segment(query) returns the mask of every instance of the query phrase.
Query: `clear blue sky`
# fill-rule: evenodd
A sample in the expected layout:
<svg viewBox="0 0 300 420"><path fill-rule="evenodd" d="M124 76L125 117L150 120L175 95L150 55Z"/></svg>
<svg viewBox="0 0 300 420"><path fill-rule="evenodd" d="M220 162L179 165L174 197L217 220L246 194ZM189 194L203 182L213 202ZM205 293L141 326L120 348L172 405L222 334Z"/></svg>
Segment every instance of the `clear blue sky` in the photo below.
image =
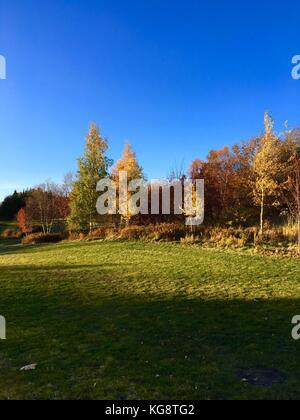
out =
<svg viewBox="0 0 300 420"><path fill-rule="evenodd" d="M0 0L0 55L5 55L7 62L7 81L0 80L0 137L1 153L0 176L0 199L9 192L36 184L48 178L59 181L65 172L76 170L76 158L82 154L85 133L91 120L98 123L109 140L111 157L116 160L120 156L125 140L131 142L149 178L164 177L174 163L188 165L193 158L206 156L209 149L231 144L259 133L263 127L263 111L271 110L280 131L283 127L284 121L288 119L292 127L300 124L299 102L300 96L300 82L291 78L291 58L300 52L300 1L217 1L185 0Z"/></svg>

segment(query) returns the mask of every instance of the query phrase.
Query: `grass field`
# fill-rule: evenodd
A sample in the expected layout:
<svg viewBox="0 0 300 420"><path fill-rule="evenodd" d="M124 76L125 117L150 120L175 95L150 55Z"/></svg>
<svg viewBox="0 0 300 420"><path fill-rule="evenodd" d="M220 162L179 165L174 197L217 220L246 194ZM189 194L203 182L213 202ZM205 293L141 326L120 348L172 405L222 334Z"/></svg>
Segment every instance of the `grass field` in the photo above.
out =
<svg viewBox="0 0 300 420"><path fill-rule="evenodd" d="M300 398L300 366L299 359L300 343L291 339L291 318L300 312L300 269L299 260L255 256L245 253L221 251L179 244L119 242L68 243L28 248L5 242L0 245L0 313L7 319L7 341L0 341L0 399L61 399L257 399ZM287 376L287 383L267 388L254 386L242 382L237 373L240 368L267 368L279 370ZM37 362L36 371L20 372L20 367Z"/></svg>

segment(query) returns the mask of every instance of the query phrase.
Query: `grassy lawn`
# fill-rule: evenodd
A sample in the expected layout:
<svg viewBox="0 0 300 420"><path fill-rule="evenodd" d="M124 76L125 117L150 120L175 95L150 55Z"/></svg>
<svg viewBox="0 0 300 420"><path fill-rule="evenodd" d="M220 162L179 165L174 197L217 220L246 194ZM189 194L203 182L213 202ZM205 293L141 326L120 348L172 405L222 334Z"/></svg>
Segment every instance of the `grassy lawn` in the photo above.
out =
<svg viewBox="0 0 300 420"><path fill-rule="evenodd" d="M0 251L0 255L6 252L15 250L21 246L21 240L14 239L10 238L3 238L0 236ZM17 223L14 221L0 221L0 235L1 235L2 232L7 229L13 229L17 228ZM1 273L0 275L0 280L1 278Z"/></svg>
<svg viewBox="0 0 300 420"><path fill-rule="evenodd" d="M300 367L299 358L300 344L291 340L291 318L300 312L300 267L299 260L255 256L244 253L220 251L178 244L154 244L111 242L74 243L27 248L2 244L0 255L0 314L7 318L7 341L0 341L0 399L27 398L43 399L58 398L111 399L227 399L300 398ZM263 368L278 369L287 376L287 383L267 388L253 386L242 382L236 372L242 368ZM36 371L20 372L21 366L38 363Z"/></svg>

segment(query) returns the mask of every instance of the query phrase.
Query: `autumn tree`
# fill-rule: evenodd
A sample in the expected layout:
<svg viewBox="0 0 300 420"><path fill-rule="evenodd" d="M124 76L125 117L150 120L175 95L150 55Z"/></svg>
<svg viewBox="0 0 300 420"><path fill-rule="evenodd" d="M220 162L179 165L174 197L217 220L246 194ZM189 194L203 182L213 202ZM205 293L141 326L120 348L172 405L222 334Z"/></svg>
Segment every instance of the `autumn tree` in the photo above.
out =
<svg viewBox="0 0 300 420"><path fill-rule="evenodd" d="M192 162L190 169L190 177L195 180L198 179L204 179L205 183L205 206L206 218L216 221L225 221L229 216L235 195L236 186L235 161L233 155L228 147L225 147L217 151L211 150L205 161L197 159Z"/></svg>
<svg viewBox="0 0 300 420"><path fill-rule="evenodd" d="M112 162L106 155L108 148L108 143L106 138L102 137L100 130L95 124L91 124L86 139L84 155L78 159L78 170L76 179L73 183L72 191L70 195L70 205L71 213L68 222L70 229L75 230L87 230L92 231L96 225L99 217L96 208L98 194L96 190L98 182L108 176L108 170Z"/></svg>
<svg viewBox="0 0 300 420"><path fill-rule="evenodd" d="M23 209L20 209L17 215L17 219L20 231L24 234L27 235L32 232L32 220L28 211L27 213L25 208L21 208Z"/></svg>
<svg viewBox="0 0 300 420"><path fill-rule="evenodd" d="M268 204L272 206L278 205L278 197L279 187L278 176L280 173L280 139L274 133L274 122L267 112L265 115L265 133L262 138L253 163L253 168L255 176L254 189L254 201L260 205L260 235L263 236L265 206Z"/></svg>
<svg viewBox="0 0 300 420"><path fill-rule="evenodd" d="M212 223L222 223L238 225L249 225L255 220L257 211L251 202L252 196L252 187L254 179L253 164L254 158L256 154L260 139L254 138L235 145L232 148L226 147L216 151L212 149L205 160L195 159L190 166L189 175L192 179L204 179L205 183L205 218Z"/></svg>
<svg viewBox="0 0 300 420"><path fill-rule="evenodd" d="M288 206L290 213L297 222L298 228L298 252L300 255L300 128L287 133L284 145L286 159L285 160L286 177L286 181L283 185L283 201L285 201Z"/></svg>
<svg viewBox="0 0 300 420"><path fill-rule="evenodd" d="M257 149L260 143L260 138L255 137L247 141L244 141L239 144L234 145L232 149L232 166L234 173L233 186L232 190L233 194L231 201L228 202L229 206L228 210L230 215L237 224L245 226L253 225L257 219L257 207L253 205L252 199L253 195L253 184L255 179L255 175L253 169L253 164L257 151Z"/></svg>
<svg viewBox="0 0 300 420"><path fill-rule="evenodd" d="M63 194L61 186L49 181L47 181L34 188L26 200L26 211L27 217L37 222L41 225L44 234L50 234L52 231L55 223L59 220L65 219L69 212L68 200Z"/></svg>
<svg viewBox="0 0 300 420"><path fill-rule="evenodd" d="M120 196L120 192L119 188L120 182L120 177L122 173L126 173L127 177L127 187L130 182L134 180L145 180L142 167L139 164L137 160L136 155L133 151L130 144L126 144L124 150L123 154L120 160L118 160L115 166L111 172L111 176L116 186L119 204L119 209L121 204L126 207L127 211L127 215L122 214L121 219L128 225L132 216L129 205L128 205L130 198L133 194L132 192L128 192L125 202Z"/></svg>

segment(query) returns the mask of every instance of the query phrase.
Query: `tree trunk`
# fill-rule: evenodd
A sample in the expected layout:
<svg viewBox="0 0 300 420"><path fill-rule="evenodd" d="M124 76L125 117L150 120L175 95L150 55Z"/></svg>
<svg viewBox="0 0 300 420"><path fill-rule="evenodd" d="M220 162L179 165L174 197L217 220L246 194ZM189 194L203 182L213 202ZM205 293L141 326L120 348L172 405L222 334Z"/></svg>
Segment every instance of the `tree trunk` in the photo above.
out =
<svg viewBox="0 0 300 420"><path fill-rule="evenodd" d="M264 189L262 189L261 204L260 222L260 235L262 238L264 231L263 233L264 229L264 197L265 199Z"/></svg>

